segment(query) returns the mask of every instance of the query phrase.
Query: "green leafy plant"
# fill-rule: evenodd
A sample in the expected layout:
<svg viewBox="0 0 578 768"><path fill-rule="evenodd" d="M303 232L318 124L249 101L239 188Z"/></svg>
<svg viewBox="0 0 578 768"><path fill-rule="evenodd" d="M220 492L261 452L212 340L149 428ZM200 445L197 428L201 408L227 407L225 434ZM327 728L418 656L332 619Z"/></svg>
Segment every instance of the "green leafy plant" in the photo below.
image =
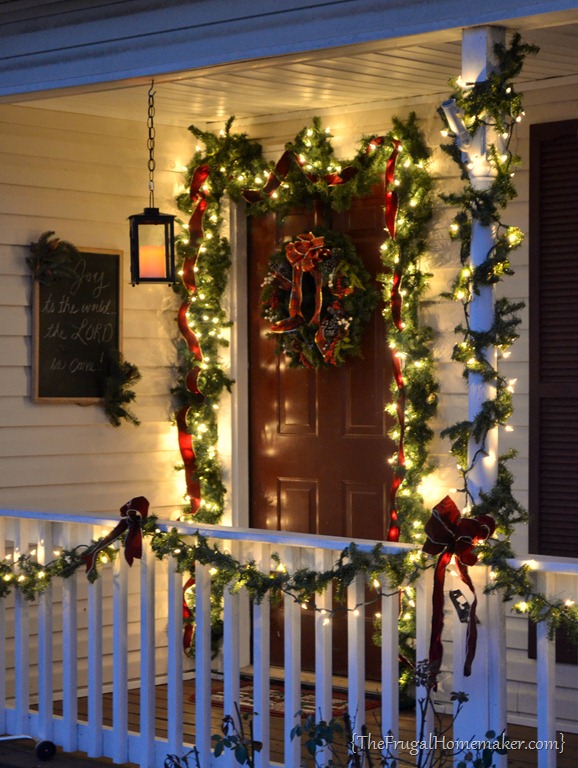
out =
<svg viewBox="0 0 578 768"><path fill-rule="evenodd" d="M117 349L110 349L109 354L109 373L105 381L104 398L104 409L110 423L116 427L120 426L122 418L136 426L140 426L140 421L127 406L135 400L136 394L129 387L141 379L141 374L135 365L125 360L122 354Z"/></svg>
<svg viewBox="0 0 578 768"><path fill-rule="evenodd" d="M252 721L248 713L241 715L238 704L235 702L236 716L224 715L222 722L221 733L213 734L211 738L213 743L213 755L216 760L227 750L233 753L236 761L240 765L245 765L249 768L255 768L255 755L262 750L263 743L254 739ZM201 768L198 749L194 747L181 757L171 754L167 756L164 762L164 768L189 768L193 766Z"/></svg>
<svg viewBox="0 0 578 768"><path fill-rule="evenodd" d="M463 744L451 738L454 724L468 702L468 695L462 692L453 692L450 699L455 703L454 716L445 720L436 709L433 696L436 676L432 674L427 660L416 664L415 681L418 691L423 693L417 700L416 716L418 725L417 738L410 740L400 740L391 732L374 738L366 725L361 725L358 733L349 715L345 714L339 719L333 718L328 722L309 717L291 730L291 738L305 738L304 745L308 754L304 765L312 764L317 768L335 768L342 766L349 768L362 768L411 766L415 768L443 768L455 765L459 768L494 768L494 754L507 754L505 735L489 731L480 739L471 739ZM434 726L431 737L425 728L432 714Z"/></svg>

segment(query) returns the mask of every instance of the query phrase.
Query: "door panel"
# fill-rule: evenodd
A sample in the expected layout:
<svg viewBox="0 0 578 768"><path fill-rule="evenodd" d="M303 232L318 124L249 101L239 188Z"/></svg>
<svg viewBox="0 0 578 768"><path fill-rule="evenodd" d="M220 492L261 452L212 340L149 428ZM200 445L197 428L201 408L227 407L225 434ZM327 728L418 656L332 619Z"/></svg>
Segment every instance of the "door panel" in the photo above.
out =
<svg viewBox="0 0 578 768"><path fill-rule="evenodd" d="M269 260L285 236L295 237L320 225L348 234L372 276L381 271L380 246L384 238L383 184L379 184L371 196L355 202L347 213L331 215L331 220L325 219L321 208L293 212L282 225L271 215L250 221L248 285L250 313L250 524L254 527L360 538L385 539L388 525L386 515L388 490L391 484L391 471L387 460L396 448L386 434L385 407L389 399L392 367L381 308L377 309L364 334L361 356L338 368L313 370L289 368L276 353L274 340L266 338L268 324L259 317L260 286L267 272ZM346 661L346 636L334 626L335 646L335 673L343 674ZM272 647L282 653L282 611L278 611L273 619L274 633L280 633ZM372 677L379 671L379 654L368 644L368 664L376 664ZM304 612L304 636L313 629L313 623ZM306 656L308 643L304 643L304 664L314 662ZM376 608L368 609L368 623ZM342 617L336 624L346 624Z"/></svg>

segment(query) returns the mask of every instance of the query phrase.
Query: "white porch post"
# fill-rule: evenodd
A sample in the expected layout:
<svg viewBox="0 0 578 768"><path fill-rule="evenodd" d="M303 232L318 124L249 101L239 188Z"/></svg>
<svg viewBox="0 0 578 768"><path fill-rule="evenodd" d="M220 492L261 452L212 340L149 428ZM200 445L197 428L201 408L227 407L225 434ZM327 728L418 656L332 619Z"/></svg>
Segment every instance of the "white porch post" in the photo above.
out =
<svg viewBox="0 0 578 768"><path fill-rule="evenodd" d="M466 624L460 624L454 615L454 689L469 693L470 698L454 727L454 737L467 740L474 736L483 737L490 728L498 733L506 724L505 639L504 609L499 596L488 597L482 594L488 576L487 568L470 568L478 599L478 638L477 651L470 678L463 678L463 653L466 637ZM495 65L494 45L505 41L505 30L493 27L480 27L464 30L462 40L462 81L466 84L486 80ZM468 448L468 489L474 502L478 501L481 492L490 491L497 479L498 431L495 427L487 435L483 445L471 439ZM493 143L500 152L502 139L491 129L484 126L476 132L462 149L467 155L470 182L475 189L482 191L489 189L496 174L489 162L487 150ZM494 320L494 289L490 286L485 286L472 296L470 307L470 327L473 332L489 331ZM473 270L485 261L496 240L495 228L474 221L472 227L470 265ZM484 402L496 398L495 382L485 382L479 373L470 373L468 388L468 419L474 421ZM487 348L485 352L486 359L495 369L497 362L496 348Z"/></svg>

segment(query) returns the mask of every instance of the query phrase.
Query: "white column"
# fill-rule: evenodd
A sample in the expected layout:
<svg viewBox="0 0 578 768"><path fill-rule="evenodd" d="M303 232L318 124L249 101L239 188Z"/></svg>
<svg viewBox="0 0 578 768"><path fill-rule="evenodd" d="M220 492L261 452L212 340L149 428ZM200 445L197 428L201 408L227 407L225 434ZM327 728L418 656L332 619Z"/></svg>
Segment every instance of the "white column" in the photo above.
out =
<svg viewBox="0 0 578 768"><path fill-rule="evenodd" d="M465 85L486 80L495 67L494 45L505 42L505 29L495 27L479 27L464 30L462 41L462 80ZM472 439L469 444L468 465L477 457L468 477L468 489L474 500L478 501L480 491L489 491L497 480L497 453L498 447L497 428L488 433L481 455L482 446ZM493 130L482 127L476 133L466 151L471 185L478 191L487 191L495 179L495 171L490 164L487 150L493 142L500 150L502 140ZM494 319L494 290L492 286L480 288L479 293L472 296L470 307L470 326L473 331L488 331L492 326ZM474 221L472 227L470 264L473 270L486 260L496 240L495 228ZM471 373L469 377L468 396L468 418L473 421L479 413L484 402L495 398L496 391L495 382L483 382L479 374ZM496 349L487 348L485 355L489 363L495 368L497 362Z"/></svg>
<svg viewBox="0 0 578 768"><path fill-rule="evenodd" d="M487 569L471 568L470 572L478 596L478 647L470 678L463 678L459 667L465 647L467 625L458 623L454 614L454 690L463 690L470 694L470 698L454 727L454 738L483 737L488 729L498 730L505 726L505 680L501 686L496 686L494 664L499 666L503 659L489 656L490 651L505 653L503 618L498 604L483 594ZM505 41L505 29L491 27L480 27L464 30L462 41L462 80L465 86L486 80L495 66L494 45ZM474 502L478 502L481 492L487 492L494 486L497 479L498 431L496 427L488 433L483 444L471 438L468 448L468 490ZM476 190L487 191L495 179L495 172L489 161L488 149L494 144L499 153L502 149L502 139L490 128L482 126L461 149L467 154L470 183ZM471 297L470 312L470 329L476 333L491 330L494 319L494 288L483 286ZM472 271L486 260L496 241L495 228L474 221L472 225L470 264ZM480 374L470 372L468 384L468 419L473 422L478 415L484 402L496 398L496 382L484 382ZM496 348L486 348L485 358L494 369L497 365ZM473 599L466 588L463 592L469 601ZM503 716L504 722L494 722ZM471 731L475 724L476 732Z"/></svg>

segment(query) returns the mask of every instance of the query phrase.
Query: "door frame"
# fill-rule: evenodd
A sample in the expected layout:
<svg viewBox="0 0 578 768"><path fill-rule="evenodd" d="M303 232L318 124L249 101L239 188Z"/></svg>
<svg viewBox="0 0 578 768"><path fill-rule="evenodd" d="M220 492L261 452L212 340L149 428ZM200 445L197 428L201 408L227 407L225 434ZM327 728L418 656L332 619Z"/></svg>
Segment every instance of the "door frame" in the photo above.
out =
<svg viewBox="0 0 578 768"><path fill-rule="evenodd" d="M245 204L229 201L228 215L223 216L229 228L228 237L231 248L231 265L227 296L229 318L232 322L230 342L230 375L234 382L229 400L229 409L222 407L219 418L219 453L229 465L229 476L224 478L228 493L226 516L230 516L230 524L236 527L249 528L249 395L248 336L247 268L247 217Z"/></svg>

